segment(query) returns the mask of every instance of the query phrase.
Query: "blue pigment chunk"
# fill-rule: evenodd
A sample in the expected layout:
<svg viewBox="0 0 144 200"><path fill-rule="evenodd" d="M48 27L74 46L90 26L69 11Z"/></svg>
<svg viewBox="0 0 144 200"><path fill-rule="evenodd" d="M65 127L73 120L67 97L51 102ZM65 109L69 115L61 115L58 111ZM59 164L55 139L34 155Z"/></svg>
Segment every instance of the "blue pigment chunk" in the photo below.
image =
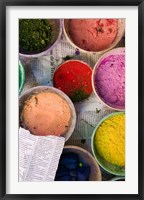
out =
<svg viewBox="0 0 144 200"><path fill-rule="evenodd" d="M78 164L78 155L74 153L65 153L63 154L62 155L60 161L60 165L63 165L67 168L71 170L72 169L73 169L77 168Z"/></svg>
<svg viewBox="0 0 144 200"><path fill-rule="evenodd" d="M77 169L72 169L74 170L70 170L70 176L77 177Z"/></svg>
<svg viewBox="0 0 144 200"><path fill-rule="evenodd" d="M78 172L77 170L78 176L78 180L81 181L88 181L90 173L90 167L88 166L85 166L78 168Z"/></svg>

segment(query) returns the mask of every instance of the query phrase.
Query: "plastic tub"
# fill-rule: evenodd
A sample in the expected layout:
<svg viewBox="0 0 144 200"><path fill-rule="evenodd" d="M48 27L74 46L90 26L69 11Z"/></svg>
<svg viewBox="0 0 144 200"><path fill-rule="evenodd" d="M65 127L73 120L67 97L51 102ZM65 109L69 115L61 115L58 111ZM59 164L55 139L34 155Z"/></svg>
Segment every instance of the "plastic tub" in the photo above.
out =
<svg viewBox="0 0 144 200"><path fill-rule="evenodd" d="M106 49L99 51L88 51L81 48L74 43L70 35L69 30L69 24L71 19L64 19L63 27L64 33L67 39L70 43L70 44L76 48L80 49L81 52L88 53L94 53L101 54L115 47L119 42L122 38L124 34L125 30L125 19L118 19L118 29L116 37L113 42L112 42L110 46L109 45Z"/></svg>
<svg viewBox="0 0 144 200"><path fill-rule="evenodd" d="M108 87L102 97L101 93L100 95L100 91L98 89L96 80L95 80L97 76L98 70L99 67L102 62L110 56L112 55L116 56L117 55L125 55L125 48L121 47L120 48L116 48L111 50L106 53L101 57L100 58L95 65L93 69L92 78L92 84L93 90L95 94L101 102L107 106L108 108L119 111L124 111L125 109L125 105L116 105L117 103L117 101L115 102L114 103L115 99L113 99L113 102L107 101L109 100L104 99L104 95L110 91L107 90L111 90L108 88L110 87L116 91L114 94L115 95L117 99L116 100L120 101L116 94L117 91L119 92L119 91L120 90L113 86L117 83L119 87L122 87L123 93L123 97L125 94L125 79L123 84L119 83L122 79L123 81L125 74L125 68L124 71L124 75L123 75L121 80L120 79L120 78L117 80L116 76L111 76L110 72L109 72L109 76L107 75L104 75L107 73L106 68L102 75L102 72L101 75L103 76L107 76L107 79L111 78L110 77L110 75L112 80L113 78L114 84L111 82L113 81L109 81L109 84L105 84L105 87ZM114 96L112 95L108 97L111 98L109 97L113 98ZM115 69L115 73L116 71L118 69ZM108 71L112 70L109 68L110 70ZM124 84L124 86L121 85ZM124 62L125 64L125 59ZM117 75L118 77L118 72ZM123 73L123 71L121 72ZM110 85L111 83L111 87ZM123 104L125 104L124 102ZM103 65L104 67L104 64ZM104 84L104 81L103 82Z"/></svg>
<svg viewBox="0 0 144 200"><path fill-rule="evenodd" d="M80 162L83 162L90 166L90 174L88 182L89 181L100 181L102 180L100 167L99 166L95 159L93 157L89 152L84 149L80 147L71 145L68 145L64 147L63 152L64 153L74 153L78 155L80 160L82 161Z"/></svg>
<svg viewBox="0 0 144 200"><path fill-rule="evenodd" d="M96 149L95 147L95 143L94 142L95 136L97 132L97 130L102 123L107 119L112 116L122 114L125 112L114 112L116 113L112 113L106 116L101 120L100 121L95 128L92 135L91 144L92 151L95 158L101 167L106 171L111 174L117 175L120 176L125 176L125 166L120 166L112 164L107 161L100 155L99 154Z"/></svg>
<svg viewBox="0 0 144 200"><path fill-rule="evenodd" d="M115 177L110 180L111 181L125 181L125 177Z"/></svg>
<svg viewBox="0 0 144 200"><path fill-rule="evenodd" d="M19 62L19 95L22 91L24 86L25 78L25 73L24 68L20 61Z"/></svg>

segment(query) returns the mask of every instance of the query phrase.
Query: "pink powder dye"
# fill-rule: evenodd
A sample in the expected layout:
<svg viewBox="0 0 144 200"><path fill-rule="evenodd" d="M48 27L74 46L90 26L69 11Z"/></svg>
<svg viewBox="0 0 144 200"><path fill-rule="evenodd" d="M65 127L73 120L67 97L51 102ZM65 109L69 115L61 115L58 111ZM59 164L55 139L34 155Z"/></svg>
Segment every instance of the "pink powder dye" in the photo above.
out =
<svg viewBox="0 0 144 200"><path fill-rule="evenodd" d="M118 29L118 20L116 19L73 19L71 20L70 21L70 28L69 33L71 37L71 38L76 45L82 49L89 51L99 51L103 50L107 48L112 44L116 37Z"/></svg>
<svg viewBox="0 0 144 200"><path fill-rule="evenodd" d="M97 70L94 82L95 83L95 87L100 98L107 104L112 107L116 109L124 109L125 107L125 52L123 48L122 47L122 51L118 53L113 53L110 55L104 58L100 63L97 69Z"/></svg>

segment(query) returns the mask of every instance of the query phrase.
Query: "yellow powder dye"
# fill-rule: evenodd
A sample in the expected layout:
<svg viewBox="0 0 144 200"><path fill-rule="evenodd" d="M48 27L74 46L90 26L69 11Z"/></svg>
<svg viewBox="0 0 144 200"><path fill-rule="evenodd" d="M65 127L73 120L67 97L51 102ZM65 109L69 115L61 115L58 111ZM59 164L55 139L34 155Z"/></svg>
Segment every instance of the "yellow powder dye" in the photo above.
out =
<svg viewBox="0 0 144 200"><path fill-rule="evenodd" d="M125 115L124 113L120 113L120 114L112 116L111 116L103 122L101 124L97 130L95 137L95 145L96 149L100 156L110 163L113 164L120 166L125 166Z"/></svg>

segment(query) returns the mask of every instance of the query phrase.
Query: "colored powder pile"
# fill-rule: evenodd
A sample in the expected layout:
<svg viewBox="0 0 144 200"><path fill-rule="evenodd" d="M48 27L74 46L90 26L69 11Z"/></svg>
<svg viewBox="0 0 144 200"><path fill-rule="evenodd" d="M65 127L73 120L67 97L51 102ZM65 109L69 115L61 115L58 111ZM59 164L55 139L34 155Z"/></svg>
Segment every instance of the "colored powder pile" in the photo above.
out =
<svg viewBox="0 0 144 200"><path fill-rule="evenodd" d="M123 113L119 113L121 114L118 114L111 116L101 123L96 132L96 133L94 141L95 143L95 147L100 156L110 163L116 165L121 166L125 166L125 114Z"/></svg>
<svg viewBox="0 0 144 200"><path fill-rule="evenodd" d="M85 63L81 61L75 60L70 60L72 61L67 61L60 66L55 72L54 74L53 81L54 87L55 87L61 90L69 96L73 102L77 102L86 99L92 92L92 82L91 84L92 69Z"/></svg>
<svg viewBox="0 0 144 200"><path fill-rule="evenodd" d="M19 19L19 40L20 50L22 47L23 51L31 52L35 52L43 50L47 49L46 48L50 43L52 39L52 28L50 24L49 20L45 19Z"/></svg>
<svg viewBox="0 0 144 200"><path fill-rule="evenodd" d="M88 181L89 179L90 174L91 170L89 165L84 161L80 158L78 154L71 152L67 152L62 154L60 159L58 169L56 174L55 181Z"/></svg>
<svg viewBox="0 0 144 200"><path fill-rule="evenodd" d="M125 58L124 49L122 48L121 52L118 54L114 54L114 53L108 56L101 61L97 69L97 70L94 81L96 90L99 96L105 103L114 108L123 109L125 108Z"/></svg>
<svg viewBox="0 0 144 200"><path fill-rule="evenodd" d="M51 92L42 92L32 96L28 99L25 102L21 115L21 120L24 125L25 128L29 130L32 134L37 135L45 136L48 135L54 135L58 136L62 135L66 133L69 127L71 120L71 111L70 107L66 101L62 97L55 93Z"/></svg>
<svg viewBox="0 0 144 200"><path fill-rule="evenodd" d="M76 45L82 49L89 51L99 51L103 50L107 48L112 44L116 37L118 29L118 20L116 19L72 19L71 21L70 19L69 32L70 36L73 41Z"/></svg>

